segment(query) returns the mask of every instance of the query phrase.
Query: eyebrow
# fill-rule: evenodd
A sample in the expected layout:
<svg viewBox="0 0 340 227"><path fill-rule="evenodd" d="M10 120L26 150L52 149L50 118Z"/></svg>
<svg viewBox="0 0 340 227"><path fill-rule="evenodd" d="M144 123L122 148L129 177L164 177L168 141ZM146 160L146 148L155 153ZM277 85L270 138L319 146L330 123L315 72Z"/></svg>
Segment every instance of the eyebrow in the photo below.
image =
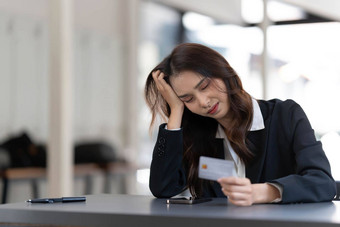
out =
<svg viewBox="0 0 340 227"><path fill-rule="evenodd" d="M195 89L197 89L207 78L206 77L202 79L194 88ZM177 97L181 98L184 98L188 96L188 94L185 94Z"/></svg>

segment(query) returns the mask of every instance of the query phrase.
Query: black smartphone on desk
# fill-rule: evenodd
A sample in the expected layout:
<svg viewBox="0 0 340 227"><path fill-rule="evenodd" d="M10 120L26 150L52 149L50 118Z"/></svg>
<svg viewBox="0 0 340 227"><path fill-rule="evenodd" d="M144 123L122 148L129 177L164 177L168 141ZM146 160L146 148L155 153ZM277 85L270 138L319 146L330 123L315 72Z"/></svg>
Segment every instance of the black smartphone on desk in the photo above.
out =
<svg viewBox="0 0 340 227"><path fill-rule="evenodd" d="M173 198L167 199L167 204L194 204L206 202L213 200L210 198L201 198L185 197L179 197L177 198Z"/></svg>

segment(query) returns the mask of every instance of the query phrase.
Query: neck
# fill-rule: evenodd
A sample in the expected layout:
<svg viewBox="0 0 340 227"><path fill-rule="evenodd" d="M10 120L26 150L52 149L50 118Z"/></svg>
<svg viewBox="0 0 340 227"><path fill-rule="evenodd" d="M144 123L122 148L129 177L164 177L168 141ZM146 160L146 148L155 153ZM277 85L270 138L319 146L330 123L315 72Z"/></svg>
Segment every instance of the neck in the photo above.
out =
<svg viewBox="0 0 340 227"><path fill-rule="evenodd" d="M221 124L224 129L230 128L232 120L229 117L225 116L224 118L220 119L217 120L219 124Z"/></svg>

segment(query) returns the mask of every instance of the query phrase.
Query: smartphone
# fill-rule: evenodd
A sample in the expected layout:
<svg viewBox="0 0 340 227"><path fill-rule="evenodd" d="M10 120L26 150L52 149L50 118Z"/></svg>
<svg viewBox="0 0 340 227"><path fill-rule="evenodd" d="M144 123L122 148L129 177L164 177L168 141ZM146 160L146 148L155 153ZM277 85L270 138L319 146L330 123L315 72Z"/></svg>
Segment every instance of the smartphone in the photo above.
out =
<svg viewBox="0 0 340 227"><path fill-rule="evenodd" d="M206 202L213 200L210 198L200 198L184 197L179 197L177 198L173 198L167 199L167 204L194 204Z"/></svg>

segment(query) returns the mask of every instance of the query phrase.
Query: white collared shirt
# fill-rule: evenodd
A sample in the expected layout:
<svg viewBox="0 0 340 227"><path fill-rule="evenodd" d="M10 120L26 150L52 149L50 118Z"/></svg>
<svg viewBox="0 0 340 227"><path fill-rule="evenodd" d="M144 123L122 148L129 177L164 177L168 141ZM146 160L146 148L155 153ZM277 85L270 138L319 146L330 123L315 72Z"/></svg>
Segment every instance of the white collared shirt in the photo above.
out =
<svg viewBox="0 0 340 227"><path fill-rule="evenodd" d="M246 177L246 171L244 163L240 160L239 156L236 154L229 141L221 125L219 123L218 128L216 135L216 138L220 138L224 139L224 144L225 158L226 160L230 160L234 162L234 171L233 169L234 176L242 178ZM254 98L252 98L253 112L253 116L252 123L251 127L249 131L256 131L261 130L265 128L264 123L263 117L258 103ZM281 185L274 183L267 183L275 187L279 190L280 194L280 197L272 201L272 203L280 202L282 198L283 189Z"/></svg>
<svg viewBox="0 0 340 227"><path fill-rule="evenodd" d="M235 152L230 143L221 125L219 123L218 128L216 135L216 138L221 138L225 141L224 142L225 160L230 160L234 162L234 176L241 177L239 178L243 178L246 176L245 167L244 163L243 163L239 157ZM254 131L261 130L265 128L262 114L259 105L256 100L252 98L253 112L253 116L252 123L251 127L249 131Z"/></svg>

